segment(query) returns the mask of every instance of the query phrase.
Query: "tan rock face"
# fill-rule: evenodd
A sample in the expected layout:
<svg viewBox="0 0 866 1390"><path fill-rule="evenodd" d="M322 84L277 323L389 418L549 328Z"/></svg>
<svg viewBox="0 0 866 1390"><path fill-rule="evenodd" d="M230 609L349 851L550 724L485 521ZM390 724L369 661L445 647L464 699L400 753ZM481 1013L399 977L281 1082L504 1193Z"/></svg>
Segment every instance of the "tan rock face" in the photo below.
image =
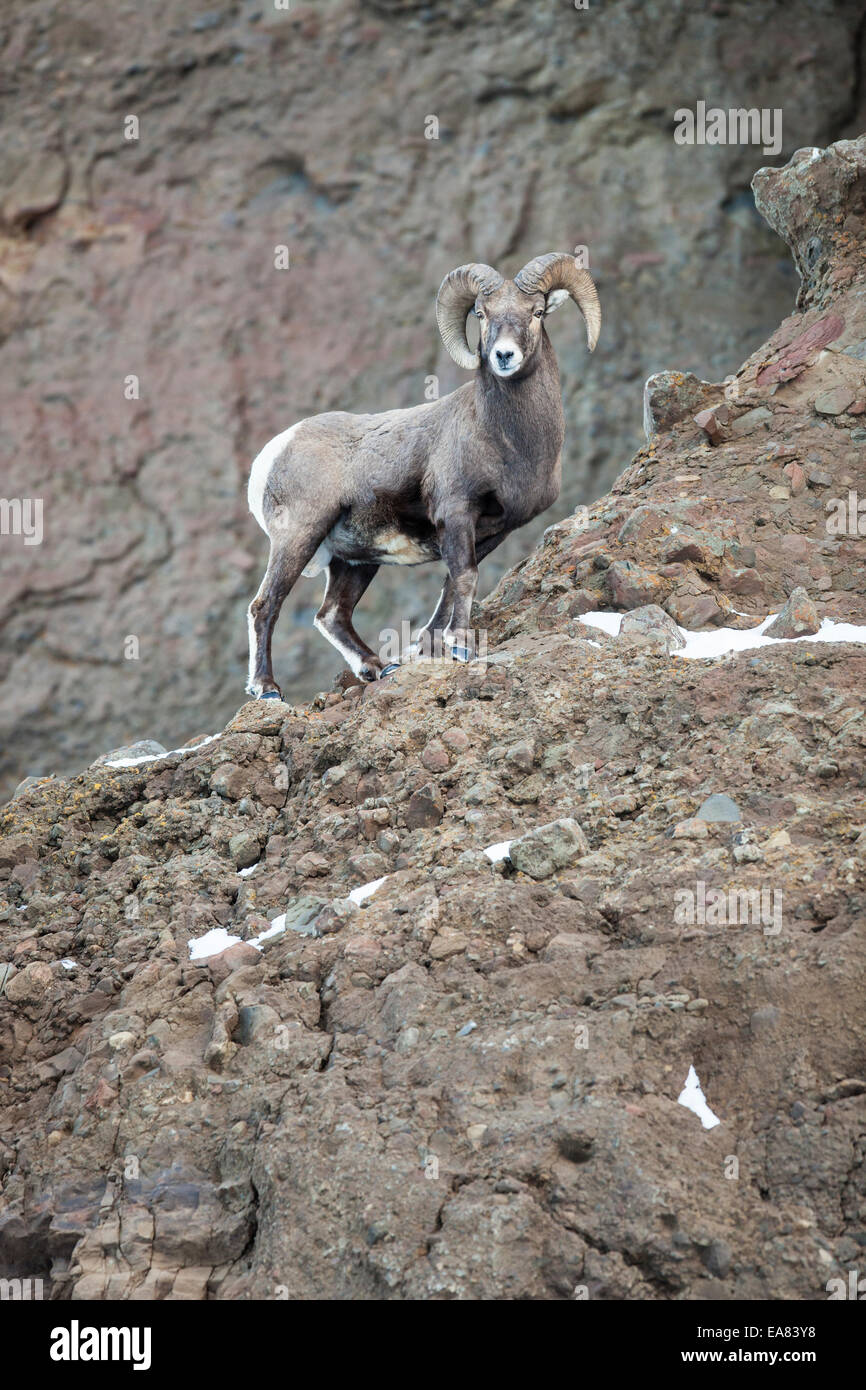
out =
<svg viewBox="0 0 866 1390"><path fill-rule="evenodd" d="M16 82L3 99L0 318L4 496L44 500L44 544L3 536L0 727L2 785L9 793L26 773L72 772L102 751L151 734L169 748L222 727L243 696L246 662L245 610L264 568L267 542L247 512L244 489L251 459L268 439L297 420L327 408L370 411L413 404L465 381L437 340L432 301L445 272L472 257L513 270L535 253L585 245L600 286L606 324L595 356L587 358L576 312L564 308L550 326L560 364L567 425L561 502L483 564L483 590L532 550L545 526L601 495L641 440L641 382L659 371L716 384L785 315L793 299L794 276L743 192L760 156L748 145L701 152L674 145L666 112L686 72L695 91L713 92L727 76L756 108L778 105L779 53L797 57L784 63L786 150L833 140L857 103L855 48L861 6L845 0L817 19L812 0L791 0L745 33L724 10L702 5L675 21L660 0L638 6L598 5L591 19L567 3L510 5L499 16L471 0L424 6L398 1L212 5L203 17L180 0L164 0L157 25L144 7L110 14L99 0L48 1L4 6L4 63ZM309 628L322 583L303 580L290 600L276 639L278 675L290 700L309 699L342 669L338 655ZM364 603L362 629L369 635L430 615L442 577L435 567L381 572ZM806 171L827 211L820 230L801 234L796 208L778 215L823 285L831 253L853 237L840 210L847 176L816 161ZM275 248L286 245L290 269L275 268Z"/></svg>

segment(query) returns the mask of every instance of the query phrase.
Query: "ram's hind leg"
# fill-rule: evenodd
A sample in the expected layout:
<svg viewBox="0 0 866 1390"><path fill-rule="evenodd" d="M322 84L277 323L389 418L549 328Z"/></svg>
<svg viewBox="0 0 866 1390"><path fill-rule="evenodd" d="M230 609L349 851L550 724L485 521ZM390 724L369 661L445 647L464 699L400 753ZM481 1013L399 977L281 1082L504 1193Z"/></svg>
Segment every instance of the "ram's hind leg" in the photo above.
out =
<svg viewBox="0 0 866 1390"><path fill-rule="evenodd" d="M314 621L316 627L340 652L355 675L363 681L375 681L381 673L384 664L359 636L353 627L352 616L355 607L380 567L375 564L350 564L332 556L327 569L327 582L325 596Z"/></svg>
<svg viewBox="0 0 866 1390"><path fill-rule="evenodd" d="M247 693L260 698L281 698L281 692L275 681L272 668L271 645L273 630L285 599L315 552L319 542L318 533L305 535L283 531L271 537L271 550L267 569L258 592L248 609L250 660Z"/></svg>

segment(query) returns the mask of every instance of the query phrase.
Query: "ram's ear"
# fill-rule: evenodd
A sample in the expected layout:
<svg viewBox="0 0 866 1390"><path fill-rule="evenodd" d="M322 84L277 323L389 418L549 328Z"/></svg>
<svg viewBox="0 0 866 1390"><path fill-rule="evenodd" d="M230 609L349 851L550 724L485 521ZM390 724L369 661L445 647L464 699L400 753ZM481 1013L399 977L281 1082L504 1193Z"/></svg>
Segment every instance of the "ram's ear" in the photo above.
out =
<svg viewBox="0 0 866 1390"><path fill-rule="evenodd" d="M545 317L549 316L554 311L570 298L568 290L563 289L553 289L547 296L545 306Z"/></svg>

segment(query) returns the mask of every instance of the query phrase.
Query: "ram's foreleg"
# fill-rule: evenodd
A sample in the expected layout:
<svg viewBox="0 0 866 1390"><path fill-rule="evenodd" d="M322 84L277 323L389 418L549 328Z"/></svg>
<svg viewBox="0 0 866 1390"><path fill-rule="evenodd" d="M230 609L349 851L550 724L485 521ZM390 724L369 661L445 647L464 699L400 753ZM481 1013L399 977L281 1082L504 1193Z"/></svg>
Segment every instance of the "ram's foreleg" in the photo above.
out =
<svg viewBox="0 0 866 1390"><path fill-rule="evenodd" d="M468 631L474 590L462 610L463 640L455 635L462 628L458 615L458 591L455 579L450 572L442 590L434 613L419 633L413 651L422 655L426 650L436 651L437 638L450 648L454 659L467 660L475 653L474 633ZM474 543L475 573L479 562L503 541L508 532L502 531ZM457 564L463 563L469 554L465 534L463 540L456 539L449 549ZM468 596L469 583L464 588Z"/></svg>
<svg viewBox="0 0 866 1390"><path fill-rule="evenodd" d="M474 638L470 625L472 604L477 590L478 574L475 540L476 516L466 507L456 507L446 511L436 523L440 552L448 570L453 596L453 604L450 619L443 633L443 640L455 659L466 661L471 660L475 649Z"/></svg>
<svg viewBox="0 0 866 1390"><path fill-rule="evenodd" d="M332 556L327 568L327 582L325 596L314 621L316 627L340 652L355 675L366 682L377 680L383 668L383 663L357 633L352 625L352 615L355 607L380 567L376 564L351 564Z"/></svg>

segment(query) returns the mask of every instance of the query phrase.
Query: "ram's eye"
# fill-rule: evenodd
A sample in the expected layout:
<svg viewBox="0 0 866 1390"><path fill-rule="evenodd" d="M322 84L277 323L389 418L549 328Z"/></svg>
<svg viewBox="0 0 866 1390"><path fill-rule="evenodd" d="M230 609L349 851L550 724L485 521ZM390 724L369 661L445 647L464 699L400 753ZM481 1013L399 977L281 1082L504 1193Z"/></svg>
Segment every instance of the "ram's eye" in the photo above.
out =
<svg viewBox="0 0 866 1390"><path fill-rule="evenodd" d="M480 310L476 310L475 313L477 318L481 321L484 317L484 313Z"/></svg>
<svg viewBox="0 0 866 1390"><path fill-rule="evenodd" d="M537 308L534 312L534 317L539 319L544 317L545 311L543 307Z"/></svg>

